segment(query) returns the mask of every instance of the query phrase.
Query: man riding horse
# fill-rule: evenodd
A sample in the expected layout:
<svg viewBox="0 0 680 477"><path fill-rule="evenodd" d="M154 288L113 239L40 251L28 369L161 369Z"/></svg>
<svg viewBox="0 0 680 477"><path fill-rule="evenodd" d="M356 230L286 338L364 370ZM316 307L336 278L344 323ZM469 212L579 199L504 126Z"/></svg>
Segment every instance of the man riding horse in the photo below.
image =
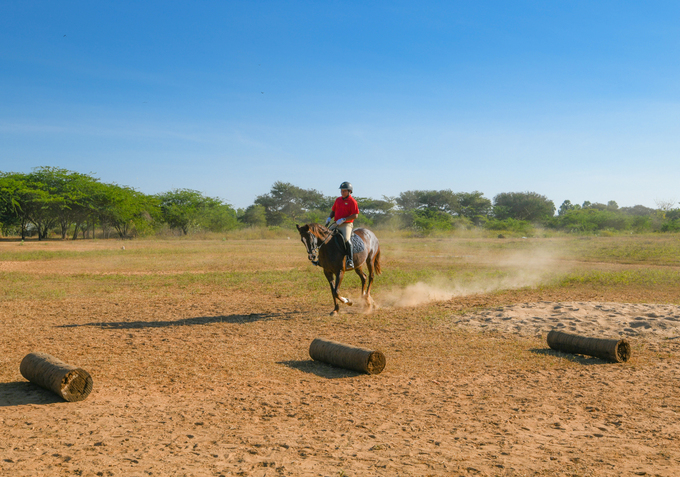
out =
<svg viewBox="0 0 680 477"><path fill-rule="evenodd" d="M353 248L351 240L351 235L353 228L353 223L359 214L358 203L352 196L353 188L350 182L343 182L340 186L341 196L336 199L329 216L326 221L327 226L334 218L337 229L343 237L345 244L345 252L347 256L346 263L346 269L354 268L353 257Z"/></svg>

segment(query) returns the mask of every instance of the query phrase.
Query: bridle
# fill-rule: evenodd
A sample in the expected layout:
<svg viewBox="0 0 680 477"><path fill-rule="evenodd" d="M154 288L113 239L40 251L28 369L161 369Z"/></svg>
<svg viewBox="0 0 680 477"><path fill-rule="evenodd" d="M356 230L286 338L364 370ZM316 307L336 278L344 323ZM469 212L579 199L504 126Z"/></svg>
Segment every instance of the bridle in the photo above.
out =
<svg viewBox="0 0 680 477"><path fill-rule="evenodd" d="M308 253L308 258L314 265L319 266L318 257L319 249L323 246L327 244L335 234L336 230L333 223L329 229L330 233L320 243L316 243L320 240L316 235L310 233L309 235L314 238L314 246L312 247L306 244Z"/></svg>

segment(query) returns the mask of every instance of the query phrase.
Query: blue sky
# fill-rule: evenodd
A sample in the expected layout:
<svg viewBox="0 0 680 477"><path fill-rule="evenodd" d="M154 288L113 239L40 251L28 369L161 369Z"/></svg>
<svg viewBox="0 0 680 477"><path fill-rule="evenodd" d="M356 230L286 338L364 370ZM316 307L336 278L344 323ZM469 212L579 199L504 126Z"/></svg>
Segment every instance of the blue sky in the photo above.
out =
<svg viewBox="0 0 680 477"><path fill-rule="evenodd" d="M351 180L357 196L378 198L416 189L480 190L489 198L501 192L536 191L560 205L565 198L575 203L617 201L620 206L644 205L655 208L658 201L680 201L680 2L546 1L347 2L343 1L60 2L0 0L0 171L27 172L37 166L55 166L85 173L151 194L178 188L194 189L244 208L279 180L335 196L340 181Z"/></svg>

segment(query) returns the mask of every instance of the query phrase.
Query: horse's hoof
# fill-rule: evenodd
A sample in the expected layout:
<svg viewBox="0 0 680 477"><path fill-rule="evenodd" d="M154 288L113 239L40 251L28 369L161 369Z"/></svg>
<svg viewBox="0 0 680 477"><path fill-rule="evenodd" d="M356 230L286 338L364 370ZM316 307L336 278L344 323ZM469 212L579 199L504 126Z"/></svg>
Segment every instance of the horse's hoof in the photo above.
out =
<svg viewBox="0 0 680 477"><path fill-rule="evenodd" d="M346 305L351 306L353 305L353 302L351 300L347 299Z"/></svg>
<svg viewBox="0 0 680 477"><path fill-rule="evenodd" d="M338 315L338 311L335 310L331 312L330 315L331 316L336 316Z"/></svg>

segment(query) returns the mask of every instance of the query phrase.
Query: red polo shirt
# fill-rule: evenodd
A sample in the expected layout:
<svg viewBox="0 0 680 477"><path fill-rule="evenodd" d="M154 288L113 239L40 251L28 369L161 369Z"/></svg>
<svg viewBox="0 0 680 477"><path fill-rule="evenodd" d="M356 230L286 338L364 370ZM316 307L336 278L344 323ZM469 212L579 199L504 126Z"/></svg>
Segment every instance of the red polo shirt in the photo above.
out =
<svg viewBox="0 0 680 477"><path fill-rule="evenodd" d="M347 217L351 215L359 213L358 204L356 200L350 195L345 199L342 197L338 197L332 207L332 211L334 212L334 218L337 222L338 219ZM351 223L355 220L350 220L345 221Z"/></svg>

